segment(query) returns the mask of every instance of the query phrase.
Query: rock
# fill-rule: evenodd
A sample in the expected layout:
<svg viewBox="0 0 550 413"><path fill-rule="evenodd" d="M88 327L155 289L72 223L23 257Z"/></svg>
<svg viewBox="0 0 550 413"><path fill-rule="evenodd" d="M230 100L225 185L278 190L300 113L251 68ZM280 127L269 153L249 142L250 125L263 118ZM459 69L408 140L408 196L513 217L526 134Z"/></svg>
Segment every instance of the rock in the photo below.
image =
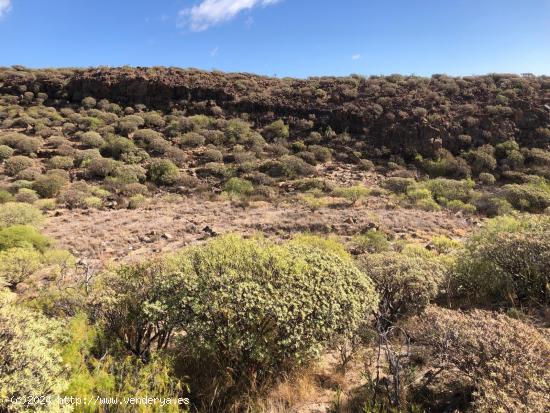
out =
<svg viewBox="0 0 550 413"><path fill-rule="evenodd" d="M161 236L161 238L168 240L173 240L174 237L171 234L167 233L163 233Z"/></svg>

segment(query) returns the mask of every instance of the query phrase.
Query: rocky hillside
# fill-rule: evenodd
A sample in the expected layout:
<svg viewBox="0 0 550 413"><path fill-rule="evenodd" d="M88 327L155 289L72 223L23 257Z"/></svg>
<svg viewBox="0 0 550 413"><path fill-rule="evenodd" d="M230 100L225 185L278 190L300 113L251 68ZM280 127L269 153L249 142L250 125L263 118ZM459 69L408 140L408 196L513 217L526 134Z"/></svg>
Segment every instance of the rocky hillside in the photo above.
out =
<svg viewBox="0 0 550 413"><path fill-rule="evenodd" d="M550 78L546 76L495 74L484 76L455 78L437 74L429 78L397 75L367 78L355 75L343 78L329 77L310 78L305 80L287 78L281 79L245 74L231 74L174 68L114 68L31 70L20 67L0 68L0 94L43 93L48 104L61 107L69 102L78 103L85 97L90 96L124 105L142 104L157 110L183 109L189 114L233 117L244 114L261 127L281 117L289 124L294 135L330 127L337 133L348 132L354 140L375 148L388 148L394 153L407 157L417 152L429 156L442 146L455 154L472 146L495 144L514 139L522 146L544 147L550 143Z"/></svg>

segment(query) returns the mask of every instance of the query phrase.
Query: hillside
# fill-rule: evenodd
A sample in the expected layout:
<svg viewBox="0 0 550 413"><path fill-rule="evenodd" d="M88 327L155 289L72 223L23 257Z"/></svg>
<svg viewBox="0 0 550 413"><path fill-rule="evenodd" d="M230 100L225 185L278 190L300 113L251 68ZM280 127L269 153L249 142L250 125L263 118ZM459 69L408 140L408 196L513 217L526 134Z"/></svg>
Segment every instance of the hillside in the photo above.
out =
<svg viewBox="0 0 550 413"><path fill-rule="evenodd" d="M154 397L155 403L140 407L142 412L247 413L548 412L550 341L550 76L501 74L456 78L436 74L430 78L407 76L288 79L173 68L28 69L17 66L0 70L0 412L134 412L137 406L120 403L105 407L112 398ZM49 397L47 408L16 397L35 393ZM61 406L59 397L74 397L81 402Z"/></svg>

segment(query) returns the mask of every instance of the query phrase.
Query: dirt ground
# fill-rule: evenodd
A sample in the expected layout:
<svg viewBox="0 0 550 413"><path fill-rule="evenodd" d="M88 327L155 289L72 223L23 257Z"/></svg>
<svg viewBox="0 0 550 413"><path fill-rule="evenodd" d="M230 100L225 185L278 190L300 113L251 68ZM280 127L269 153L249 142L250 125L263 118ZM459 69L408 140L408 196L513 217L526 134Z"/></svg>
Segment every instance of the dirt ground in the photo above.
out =
<svg viewBox="0 0 550 413"><path fill-rule="evenodd" d="M233 204L229 201L210 201L195 197L181 197L175 200L156 199L144 209L130 210L126 209L112 210L58 210L48 219L44 232L55 239L60 247L67 248L78 257L96 261L123 260L147 256L153 253L168 252L216 234L236 233L247 235L262 233L269 237L287 238L298 232L306 232L323 235L333 234L339 236L348 237L376 228L394 237L413 240L426 241L436 234L442 234L455 238L461 238L476 224L475 219L458 216L446 211L430 212L400 207L390 203L386 200L370 197L364 205L324 208L314 211L294 200L289 200L276 204L261 202L252 203L246 208Z"/></svg>

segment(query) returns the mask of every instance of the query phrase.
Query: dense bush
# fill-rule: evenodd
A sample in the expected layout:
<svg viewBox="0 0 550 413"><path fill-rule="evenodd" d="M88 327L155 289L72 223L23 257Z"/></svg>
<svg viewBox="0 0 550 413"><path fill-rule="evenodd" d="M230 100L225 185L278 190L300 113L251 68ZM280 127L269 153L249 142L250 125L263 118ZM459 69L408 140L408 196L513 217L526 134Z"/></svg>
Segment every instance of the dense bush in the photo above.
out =
<svg viewBox="0 0 550 413"><path fill-rule="evenodd" d="M224 191L229 194L238 196L243 195L250 195L254 192L254 187L250 181L243 179L234 177L228 180L224 185Z"/></svg>
<svg viewBox="0 0 550 413"><path fill-rule="evenodd" d="M64 367L58 345L63 342L62 329L62 323L49 319L38 313L14 304L14 297L4 291L0 291L0 392L2 396L0 400L0 410L12 413L35 411L40 411L29 396L19 403L13 403L11 399L23 396L38 395L45 397L59 396L67 387L67 383L64 373Z"/></svg>
<svg viewBox="0 0 550 413"><path fill-rule="evenodd" d="M43 220L43 215L38 209L28 204L15 202L6 202L0 209L0 228L15 225L30 225L37 226L41 224Z"/></svg>
<svg viewBox="0 0 550 413"><path fill-rule="evenodd" d="M68 181L64 176L50 171L50 172L45 175L43 175L38 178L33 182L32 187L42 198L52 198L56 196Z"/></svg>
<svg viewBox="0 0 550 413"><path fill-rule="evenodd" d="M550 185L545 182L537 182L539 183L517 184L509 184L504 186L500 192L501 196L505 199L517 209L533 212L539 212L543 211L550 206Z"/></svg>
<svg viewBox="0 0 550 413"><path fill-rule="evenodd" d="M34 165L34 161L30 158L23 156L17 155L19 156L14 156L8 159L4 163L4 170L6 174L10 176L14 176L25 169L29 168Z"/></svg>
<svg viewBox="0 0 550 413"><path fill-rule="evenodd" d="M80 135L80 142L84 145L90 148L98 148L102 147L105 143L105 142L102 136L98 133L93 131L89 131L84 133Z"/></svg>
<svg viewBox="0 0 550 413"><path fill-rule="evenodd" d="M495 303L503 303L508 305L531 304L548 305L550 298L548 287L550 280L548 269L550 265L550 219L546 217L525 217L517 219L509 217L500 217L488 222L485 227L469 239L463 254L460 258L454 275L453 288L456 296L479 304L488 305Z"/></svg>
<svg viewBox="0 0 550 413"><path fill-rule="evenodd" d="M159 185L173 185L178 181L180 177L180 173L178 167L169 160L165 159L154 159L149 166L147 171L147 175L148 179L155 183Z"/></svg>
<svg viewBox="0 0 550 413"><path fill-rule="evenodd" d="M6 145L0 145L0 162L11 157L14 153L15 151L10 147Z"/></svg>
<svg viewBox="0 0 550 413"><path fill-rule="evenodd" d="M463 398L472 400L468 410L479 412L507 412L542 413L548 411L550 388L550 370L546 367L550 356L550 340L535 328L503 315L478 310L466 313L436 308L431 308L411 325L416 343L428 349L429 355L427 363L432 372L443 369L453 375L454 381L462 381Z"/></svg>
<svg viewBox="0 0 550 413"><path fill-rule="evenodd" d="M435 259L417 256L411 256L395 252L385 252L377 254L368 254L361 257L359 263L360 268L371 278L380 297L379 310L385 323L392 323L401 318L419 314L438 295L444 279L445 267Z"/></svg>
<svg viewBox="0 0 550 413"><path fill-rule="evenodd" d="M33 227L28 225L13 225L9 227L0 228L0 251L15 248L27 248L31 247L43 252L51 243L50 240Z"/></svg>

